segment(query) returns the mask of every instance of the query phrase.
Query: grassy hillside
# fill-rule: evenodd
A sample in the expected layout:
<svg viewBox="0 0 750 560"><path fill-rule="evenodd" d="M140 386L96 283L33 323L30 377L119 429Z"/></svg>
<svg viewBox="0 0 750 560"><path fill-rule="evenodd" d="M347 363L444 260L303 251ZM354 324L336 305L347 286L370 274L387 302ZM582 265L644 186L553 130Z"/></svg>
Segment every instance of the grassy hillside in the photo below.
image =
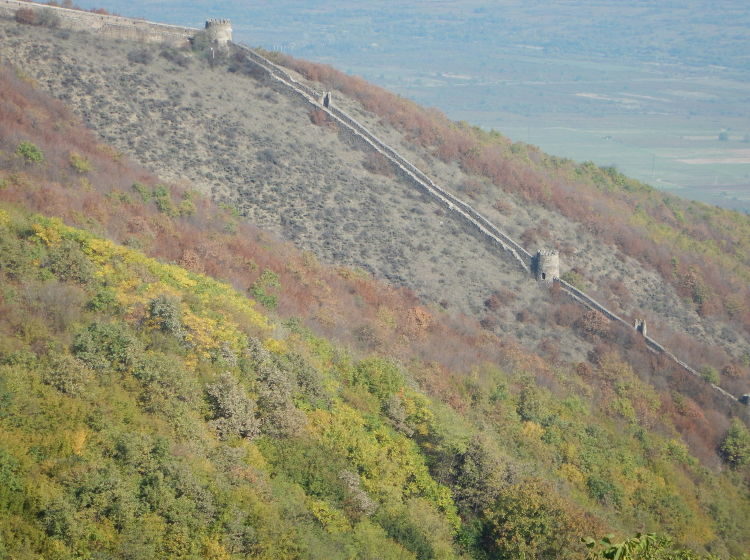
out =
<svg viewBox="0 0 750 560"><path fill-rule="evenodd" d="M691 319L703 326L685 329L729 350L747 366L750 355L746 339L750 323L750 261L750 220L746 215L671 196L623 175L613 168L600 168L589 162L580 164L545 154L533 146L511 142L495 131L489 133L465 123L453 123L437 111L425 109L355 77L348 76L330 67L268 52L271 57L325 88L341 91L346 106L379 133L396 143L405 139L413 146L411 155L429 169L432 158L455 167L470 177L454 188L459 195L474 201L477 207L505 227L512 223L519 206L550 211L555 218L537 215L536 223L516 234L525 245L549 244L560 248L564 258L571 258L570 277L629 315L634 308L632 298L640 299L640 311L660 322L670 315L666 301L670 285L680 300L675 304L696 314ZM638 298L640 281L652 289L651 298ZM657 283L648 282L641 268L657 273ZM668 328L663 335L669 340ZM597 238L593 244L588 235Z"/></svg>
<svg viewBox="0 0 750 560"><path fill-rule="evenodd" d="M667 366L654 364L635 345L623 354L600 342L589 362L570 364L534 356L465 319L425 308L411 295L385 287L351 269L330 268L240 221L231 210L219 208L186 186L167 185L85 131L65 108L34 88L14 70L4 67L0 76L0 307L0 551L12 558L245 558L520 558L583 558L588 554L580 537L655 530L699 551L740 558L748 544L744 528L749 517L747 430L686 378L680 393L657 389L641 380L628 362L668 374Z"/></svg>
<svg viewBox="0 0 750 560"><path fill-rule="evenodd" d="M192 187L234 207L251 222L275 232L328 262L356 266L415 292L436 313L445 308L474 316L492 333L516 339L529 350L575 362L585 360L602 339L574 336L568 327L579 318L537 287L530 277L399 177L377 159L332 126L316 126L312 108L278 87L239 54L210 64L199 54L104 40L0 21L5 38L0 51L40 85L63 99L109 142L172 181L190 180ZM748 218L665 196L607 169L550 158L535 149L449 121L434 111L426 111L369 85L324 68L289 62L309 77L324 82L318 88L336 89L335 100L444 185L471 203L534 252L540 245L560 248L565 275L626 318L647 317L651 334L697 369L719 377L720 384L735 394L746 393L750 374L746 267Z"/></svg>
<svg viewBox="0 0 750 560"><path fill-rule="evenodd" d="M499 195L497 188L519 195L527 202L541 204L597 232L600 242L617 247L627 255L647 262L658 270L664 279L675 284L694 266L698 282L706 285L705 297L695 302L704 305L698 310L705 315L728 313L726 295L740 289L739 298L744 300L747 296L745 283L750 275L748 268L750 221L747 216L670 196L624 176L614 169L600 168L588 163L580 164L546 155L529 145L513 144L496 132L488 133L464 123L453 123L434 110L427 110L354 77L350 77L330 67L273 54L280 62L303 73L307 78L338 90L360 102L362 106L406 134L409 139L446 163L457 162L465 172L490 181L490 185L477 184L468 197L477 198L484 194ZM707 272L715 262L726 275L711 275ZM747 329L750 319L740 314L743 326ZM666 260L670 254L678 261Z"/></svg>

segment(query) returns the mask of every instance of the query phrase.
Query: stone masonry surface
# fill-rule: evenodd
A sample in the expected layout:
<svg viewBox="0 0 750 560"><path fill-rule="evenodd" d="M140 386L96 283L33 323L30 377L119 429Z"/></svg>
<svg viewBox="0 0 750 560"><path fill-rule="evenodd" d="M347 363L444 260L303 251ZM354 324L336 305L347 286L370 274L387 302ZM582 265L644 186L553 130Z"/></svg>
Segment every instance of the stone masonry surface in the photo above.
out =
<svg viewBox="0 0 750 560"><path fill-rule="evenodd" d="M188 46L190 39L200 30L190 28L151 22L144 20L95 13L15 0L0 0L0 17L14 18L17 10L23 8L38 10L52 10L59 18L61 28L88 32L105 35L114 38L145 42L153 42L164 43L176 46Z"/></svg>

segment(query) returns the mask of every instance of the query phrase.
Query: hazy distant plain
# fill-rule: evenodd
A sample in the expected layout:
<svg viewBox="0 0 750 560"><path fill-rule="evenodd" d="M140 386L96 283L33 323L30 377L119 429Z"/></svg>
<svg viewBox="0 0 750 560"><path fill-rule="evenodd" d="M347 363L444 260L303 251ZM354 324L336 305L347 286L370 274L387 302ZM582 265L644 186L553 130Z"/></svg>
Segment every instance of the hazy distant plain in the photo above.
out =
<svg viewBox="0 0 750 560"><path fill-rule="evenodd" d="M691 198L750 212L750 13L744 1L645 1L630 6L616 0L562 2L414 1L410 2L274 1L191 2L136 0L102 0L79 2L84 7L102 7L121 14L198 27L208 17L229 17L233 23L236 41L331 64L424 104L442 109L449 117L498 130L515 141L530 142L553 154L611 166L655 186Z"/></svg>

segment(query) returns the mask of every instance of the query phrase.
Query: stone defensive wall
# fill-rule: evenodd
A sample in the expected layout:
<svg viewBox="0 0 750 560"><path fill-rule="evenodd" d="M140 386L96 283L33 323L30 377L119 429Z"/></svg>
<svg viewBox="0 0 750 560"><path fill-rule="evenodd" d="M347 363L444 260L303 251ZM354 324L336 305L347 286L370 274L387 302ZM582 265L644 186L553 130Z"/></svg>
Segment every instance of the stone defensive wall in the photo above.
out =
<svg viewBox="0 0 750 560"><path fill-rule="evenodd" d="M128 18L119 16L101 14L16 0L0 0L0 17L14 19L18 9L22 8L31 9L37 12L44 10L50 10L59 18L59 28L80 31L86 31L91 33L104 35L108 37L143 42L150 42L163 43L178 47L189 45L190 39L200 30L190 28L150 22L145 20Z"/></svg>
<svg viewBox="0 0 750 560"><path fill-rule="evenodd" d="M399 174L409 180L419 188L432 196L444 207L463 220L494 244L508 254L528 273L532 273L534 259L531 254L472 207L435 183L425 174L356 120L330 102L326 105L322 101L325 92L319 92L296 80L286 71L248 47L234 44L253 61L315 108L324 111L339 125L341 132L349 135L362 142L382 155L393 164ZM634 328L631 324L580 290L558 278L553 279L565 294L578 303L589 309L599 312L612 321L630 329ZM666 357L694 376L702 378L700 374L649 336L643 336L648 350ZM738 402L737 398L715 384L710 384L713 389L731 401Z"/></svg>
<svg viewBox="0 0 750 560"><path fill-rule="evenodd" d="M632 329L632 325L619 316L602 305L598 302L570 284L560 279L555 280L567 295L579 303L591 309L601 313L611 321L621 324L627 328ZM664 355L676 363L688 372L698 377L702 377L697 371L681 360L649 336L643 336L646 345L652 352ZM717 385L711 383L712 388L732 400L737 401L736 397Z"/></svg>
<svg viewBox="0 0 750 560"><path fill-rule="evenodd" d="M284 70L248 47L235 45L257 64L266 70L275 78L290 88L316 108L325 111L340 127L343 132L354 136L356 140L364 141L368 146L381 154L394 165L398 173L435 198L444 207L457 214L490 240L512 256L525 271L529 270L533 256L470 206L436 184L421 171L352 117L334 106L324 107L321 103L323 94L296 80Z"/></svg>

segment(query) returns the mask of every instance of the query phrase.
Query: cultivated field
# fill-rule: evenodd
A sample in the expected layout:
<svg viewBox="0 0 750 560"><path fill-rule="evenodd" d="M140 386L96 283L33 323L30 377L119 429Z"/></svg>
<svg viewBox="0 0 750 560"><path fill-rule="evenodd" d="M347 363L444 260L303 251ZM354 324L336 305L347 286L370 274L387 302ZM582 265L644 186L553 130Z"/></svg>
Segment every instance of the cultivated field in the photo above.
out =
<svg viewBox="0 0 750 560"><path fill-rule="evenodd" d="M103 7L128 15L197 26L207 17L231 17L236 40L331 64L426 105L440 108L454 119L497 130L515 140L538 145L548 153L617 168L635 178L685 197L750 212L750 163L736 151L749 148L750 125L746 109L750 93L747 47L750 42L750 16L743 1L722 2L720 6L703 0L691 0L678 5L625 3L588 0L572 3L502 3L477 0L455 3L330 2L304 5L295 2L251 3L238 0L215 6L208 2L179 3L109 0L90 0L80 3L87 7ZM727 141L718 141L723 131Z"/></svg>

